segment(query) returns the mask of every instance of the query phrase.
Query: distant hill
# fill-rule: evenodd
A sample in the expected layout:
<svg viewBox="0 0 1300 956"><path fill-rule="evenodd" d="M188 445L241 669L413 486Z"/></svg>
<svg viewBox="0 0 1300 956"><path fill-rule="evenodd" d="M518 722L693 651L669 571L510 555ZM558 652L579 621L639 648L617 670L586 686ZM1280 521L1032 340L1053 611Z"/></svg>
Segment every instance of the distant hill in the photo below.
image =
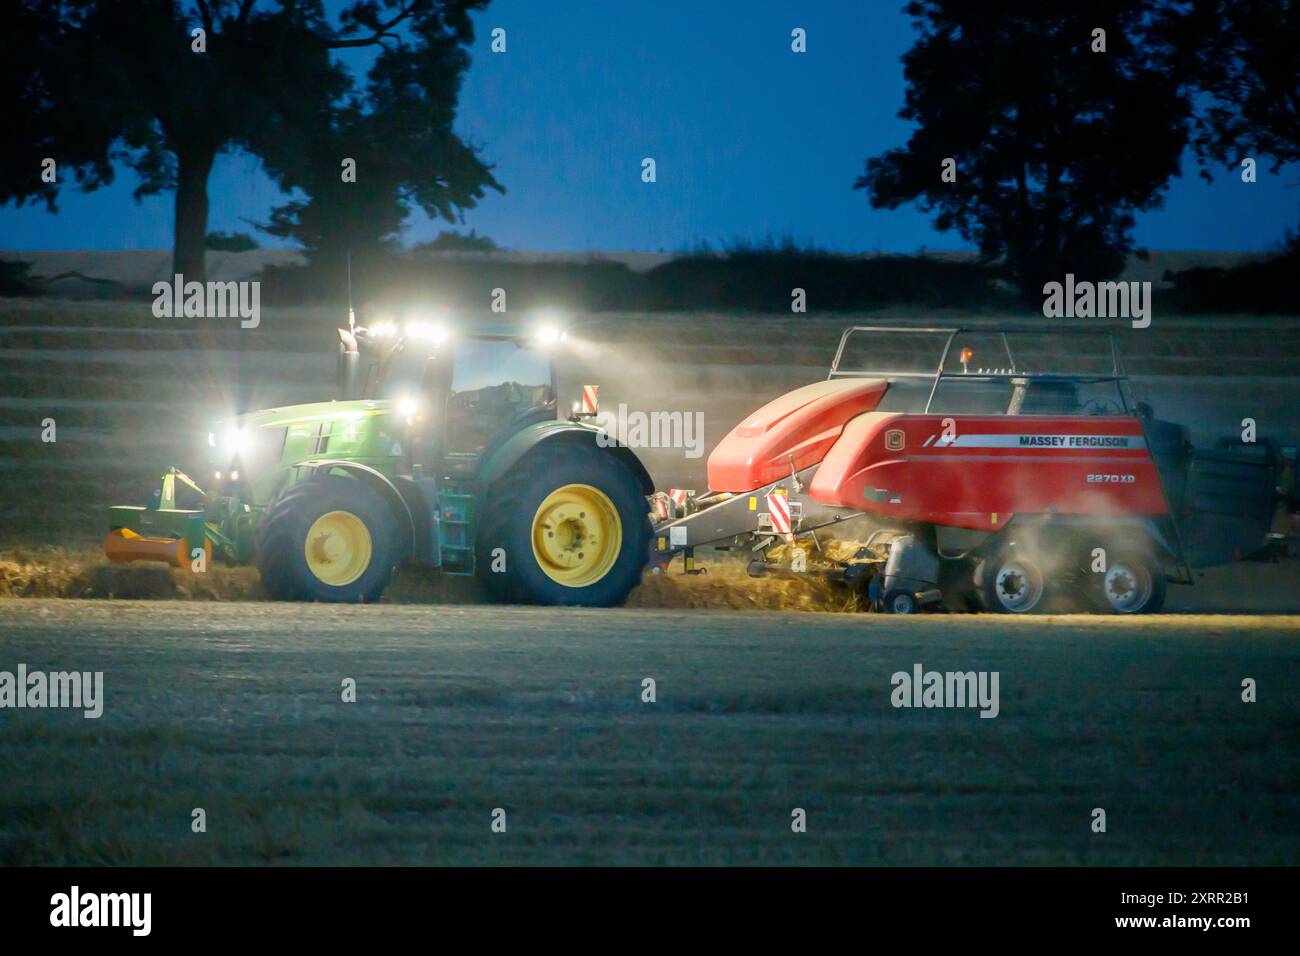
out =
<svg viewBox="0 0 1300 956"><path fill-rule="evenodd" d="M69 292L80 282L74 275L105 280L127 287L150 287L155 281L172 279L170 250L52 251L0 251L0 259L32 262L32 274L47 279L64 274ZM503 250L487 253L457 251L425 253L429 258L445 261L477 261L522 264L569 264L621 263L634 273L644 273L674 260L693 258L694 253L619 252L575 253L520 252ZM1163 282L1164 272L1199 267L1229 268L1264 258L1263 254L1219 251L1153 251L1146 262L1131 256L1123 280ZM250 279L257 276L265 267L301 264L305 260L296 249L258 249L240 253L208 251L207 256L209 279L222 281ZM939 261L970 262L977 258L974 252L942 252L922 254ZM866 253L854 257L868 260L896 254Z"/></svg>
<svg viewBox="0 0 1300 956"><path fill-rule="evenodd" d="M509 289L511 310L559 303L588 311L709 309L784 312L794 287L807 289L809 311L849 311L904 305L977 309L1009 305L1014 292L971 252L839 254L795 248L760 248L715 252L652 253L640 252L561 253L417 249L352 269L357 303L395 297L460 304L486 302L496 286ZM1254 290L1263 285L1275 286L1282 260L1271 261L1266 254L1213 251L1163 251L1129 259L1123 281L1151 281L1174 311L1198 311L1213 298L1215 311L1261 311L1291 313L1291 299L1271 293L1261 298ZM62 299L121 299L147 294L155 282L173 280L171 252L165 250L0 252L0 261L29 262L35 292ZM301 253L292 249L259 249L242 252L208 251L208 279L215 281L262 280L262 302L286 304L341 300L347 291L344 268L310 268ZM1182 272L1176 283L1165 277Z"/></svg>

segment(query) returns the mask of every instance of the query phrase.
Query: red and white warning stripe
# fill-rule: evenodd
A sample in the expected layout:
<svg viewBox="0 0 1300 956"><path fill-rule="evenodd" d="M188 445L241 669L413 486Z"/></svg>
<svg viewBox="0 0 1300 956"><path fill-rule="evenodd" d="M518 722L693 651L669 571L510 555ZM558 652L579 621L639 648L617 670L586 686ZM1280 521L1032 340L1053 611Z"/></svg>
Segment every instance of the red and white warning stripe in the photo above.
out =
<svg viewBox="0 0 1300 956"><path fill-rule="evenodd" d="M599 385L584 385L582 388L582 414L595 415L598 407L598 397Z"/></svg>
<svg viewBox="0 0 1300 956"><path fill-rule="evenodd" d="M669 497L676 506L680 508L684 508L688 498L694 494L693 490L671 488L668 493Z"/></svg>
<svg viewBox="0 0 1300 956"><path fill-rule="evenodd" d="M789 504L786 495L778 494L768 494L766 498L773 532L783 534L791 534L791 522Z"/></svg>

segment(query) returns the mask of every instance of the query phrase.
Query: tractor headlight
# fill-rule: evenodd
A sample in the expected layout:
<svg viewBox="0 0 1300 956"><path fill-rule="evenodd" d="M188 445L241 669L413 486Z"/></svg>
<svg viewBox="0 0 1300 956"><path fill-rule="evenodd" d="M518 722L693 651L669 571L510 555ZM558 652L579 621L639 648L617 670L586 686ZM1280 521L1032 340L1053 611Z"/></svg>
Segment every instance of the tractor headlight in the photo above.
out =
<svg viewBox="0 0 1300 956"><path fill-rule="evenodd" d="M222 454L228 457L243 456L248 452L251 442L251 436L248 430L243 428L231 427L221 433L219 447ZM210 440L214 437L210 433Z"/></svg>

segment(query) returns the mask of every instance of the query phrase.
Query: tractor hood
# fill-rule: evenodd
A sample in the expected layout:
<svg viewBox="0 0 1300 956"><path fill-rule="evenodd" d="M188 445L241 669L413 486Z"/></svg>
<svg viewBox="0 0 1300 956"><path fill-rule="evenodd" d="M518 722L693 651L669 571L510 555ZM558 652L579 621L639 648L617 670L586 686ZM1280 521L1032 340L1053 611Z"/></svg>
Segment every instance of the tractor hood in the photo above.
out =
<svg viewBox="0 0 1300 956"><path fill-rule="evenodd" d="M260 483L283 468L306 460L340 457L378 467L403 455L407 429L393 425L394 403L371 400L322 402L269 408L251 412L214 424L207 437L210 481L232 480L236 474L257 486L256 501L265 497Z"/></svg>
<svg viewBox="0 0 1300 956"><path fill-rule="evenodd" d="M738 493L747 492L820 462L850 419L875 408L888 386L883 379L837 378L804 386L773 400L740 423L715 448L708 461L708 481L711 490Z"/></svg>
<svg viewBox="0 0 1300 956"><path fill-rule="evenodd" d="M319 402L269 408L243 414L236 419L239 426L245 428L279 427L312 424L328 420L344 422L390 413L393 402L373 400Z"/></svg>

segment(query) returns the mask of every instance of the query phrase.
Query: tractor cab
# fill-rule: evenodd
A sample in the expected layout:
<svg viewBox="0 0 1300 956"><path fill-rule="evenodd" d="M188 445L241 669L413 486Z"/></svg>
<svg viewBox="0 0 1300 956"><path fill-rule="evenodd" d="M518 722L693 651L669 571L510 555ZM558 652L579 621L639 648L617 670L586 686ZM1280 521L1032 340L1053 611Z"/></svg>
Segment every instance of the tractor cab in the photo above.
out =
<svg viewBox="0 0 1300 956"><path fill-rule="evenodd" d="M439 372L436 382L424 391L436 401L442 395L442 442L444 455L451 459L478 458L495 442L535 422L556 419L556 390L551 356L530 343L503 336L474 336L461 341L447 370Z"/></svg>
<svg viewBox="0 0 1300 956"><path fill-rule="evenodd" d="M349 332L340 329L339 382L341 397L389 402L411 430L412 460L426 469L444 468L455 474L466 475L486 452L525 426L556 419L556 388L552 349L560 337L522 336L502 330L452 336L439 327L411 326L402 335L383 323Z"/></svg>

